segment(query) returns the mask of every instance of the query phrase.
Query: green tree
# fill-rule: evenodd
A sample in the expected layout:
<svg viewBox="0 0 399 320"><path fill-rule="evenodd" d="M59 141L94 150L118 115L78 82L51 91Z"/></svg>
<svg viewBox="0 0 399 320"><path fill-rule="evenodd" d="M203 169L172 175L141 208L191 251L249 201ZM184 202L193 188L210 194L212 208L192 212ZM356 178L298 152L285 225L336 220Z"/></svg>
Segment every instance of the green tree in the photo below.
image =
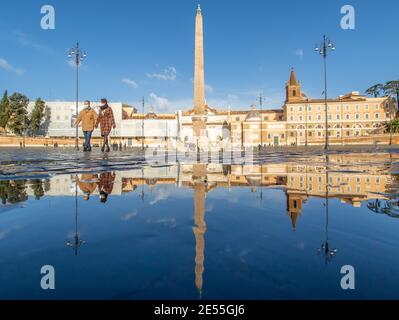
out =
<svg viewBox="0 0 399 320"><path fill-rule="evenodd" d="M7 181L0 181L0 198L3 205L8 204L6 203L13 204L23 202L29 199L26 190L26 180L15 180L13 181L9 180Z"/></svg>
<svg viewBox="0 0 399 320"><path fill-rule="evenodd" d="M376 84L366 90L365 93L376 98L380 95L381 91L385 90L384 89L384 85L382 84Z"/></svg>
<svg viewBox="0 0 399 320"><path fill-rule="evenodd" d="M388 81L385 85L383 89L385 94L395 98L398 105L397 104L397 109L399 112L399 80L391 80L393 81Z"/></svg>
<svg viewBox="0 0 399 320"><path fill-rule="evenodd" d="M31 133L33 136L37 135L41 127L41 125L45 115L45 102L40 98L38 98L35 102L35 104L30 116L30 129Z"/></svg>
<svg viewBox="0 0 399 320"><path fill-rule="evenodd" d="M6 90L0 103L0 126L1 128L6 129L9 117L9 102L7 90Z"/></svg>
<svg viewBox="0 0 399 320"><path fill-rule="evenodd" d="M30 181L30 186L35 196L36 201L37 200L40 200L45 194L44 185L43 181L40 179L33 179L31 180Z"/></svg>
<svg viewBox="0 0 399 320"><path fill-rule="evenodd" d="M27 109L29 101L27 97L19 93L14 93L9 99L9 108L10 110L8 127L14 134L22 136L28 127L29 123L28 113Z"/></svg>
<svg viewBox="0 0 399 320"><path fill-rule="evenodd" d="M399 118L397 118L392 120L388 122L387 121L386 130L387 133L390 132L392 126L392 132L395 133L399 133Z"/></svg>

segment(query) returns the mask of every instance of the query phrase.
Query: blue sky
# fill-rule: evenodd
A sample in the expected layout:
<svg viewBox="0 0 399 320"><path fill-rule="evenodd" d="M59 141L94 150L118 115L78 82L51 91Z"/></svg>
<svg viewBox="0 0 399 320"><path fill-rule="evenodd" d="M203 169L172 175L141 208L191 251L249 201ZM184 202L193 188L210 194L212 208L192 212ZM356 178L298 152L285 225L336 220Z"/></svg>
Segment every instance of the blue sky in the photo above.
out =
<svg viewBox="0 0 399 320"><path fill-rule="evenodd" d="M33 99L74 100L74 68L68 63L67 51L78 40L89 55L81 70L81 99L97 100L103 97L136 105L143 95L160 112L191 108L193 92L194 22L197 0L143 0L139 1L113 0L68 0L50 0L46 2L33 0L15 0L2 3L0 15L0 90L19 91ZM329 59L329 94L335 96L356 90L362 92L373 84L398 78L399 26L398 22L399 2L395 0L306 1L252 0L202 0L205 40L205 73L208 105L223 108L248 108L262 91L267 108L279 108L283 105L285 83L289 77L290 67L294 66L305 93L312 97L320 97L323 90L322 58L312 50L326 32L335 43L337 50ZM44 31L40 26L41 15L40 10L43 4L53 5L56 11L56 29ZM346 4L352 4L356 11L356 30L340 29L341 7Z"/></svg>

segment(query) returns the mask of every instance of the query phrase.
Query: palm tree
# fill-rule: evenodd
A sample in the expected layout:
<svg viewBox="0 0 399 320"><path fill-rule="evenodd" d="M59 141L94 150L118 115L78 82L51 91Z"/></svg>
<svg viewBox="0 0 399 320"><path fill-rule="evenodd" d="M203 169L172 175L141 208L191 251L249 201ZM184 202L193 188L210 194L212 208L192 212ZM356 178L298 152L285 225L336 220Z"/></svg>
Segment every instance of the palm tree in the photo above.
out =
<svg viewBox="0 0 399 320"><path fill-rule="evenodd" d="M397 105L397 109L399 112L399 80L391 80L393 81L388 81L385 85L383 89L385 94L396 98Z"/></svg>
<svg viewBox="0 0 399 320"><path fill-rule="evenodd" d="M386 132L388 133L392 131L394 133L399 133L399 118L397 118L392 120L388 122L387 121L386 128Z"/></svg>
<svg viewBox="0 0 399 320"><path fill-rule="evenodd" d="M384 90L384 85L382 84L377 84L369 88L365 91L365 93L376 98L380 95L380 92Z"/></svg>

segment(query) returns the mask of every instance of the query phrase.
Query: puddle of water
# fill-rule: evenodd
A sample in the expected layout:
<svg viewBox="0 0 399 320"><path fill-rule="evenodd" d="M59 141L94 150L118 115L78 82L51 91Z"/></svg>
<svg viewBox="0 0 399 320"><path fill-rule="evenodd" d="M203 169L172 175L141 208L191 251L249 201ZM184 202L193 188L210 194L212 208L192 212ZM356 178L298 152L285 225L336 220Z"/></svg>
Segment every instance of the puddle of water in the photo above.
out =
<svg viewBox="0 0 399 320"><path fill-rule="evenodd" d="M42 170L36 170L28 159L2 166L3 173L0 183L0 281L0 299L97 299L311 299L398 298L399 275L398 266L399 223L397 154L347 153L331 153L327 158L323 153L258 156L252 164L178 163L143 165L138 156L114 158L111 163L95 155L93 161L77 166L73 159L57 160L64 165L73 164L74 171L60 169L46 158L41 162ZM55 268L56 290L44 291L40 286L42 265L50 265ZM341 268L351 264L356 270L356 290L341 290ZM27 167L33 169L28 174L22 170Z"/></svg>

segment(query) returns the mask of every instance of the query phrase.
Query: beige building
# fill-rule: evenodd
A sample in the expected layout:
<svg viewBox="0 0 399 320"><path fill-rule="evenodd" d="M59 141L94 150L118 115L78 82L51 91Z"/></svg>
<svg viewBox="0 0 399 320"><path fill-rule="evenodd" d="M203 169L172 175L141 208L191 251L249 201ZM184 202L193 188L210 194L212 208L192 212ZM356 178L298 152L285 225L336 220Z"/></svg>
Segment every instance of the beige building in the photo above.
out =
<svg viewBox="0 0 399 320"><path fill-rule="evenodd" d="M384 127L387 122L395 118L396 114L396 107L394 102L389 97L371 98L361 95L356 91L340 96L336 99L327 99L327 117L328 127L326 131L326 109L324 99L311 99L301 92L301 85L296 79L294 70L292 70L291 75L286 87L286 101L283 108L287 123L286 131L287 135L286 145L322 144L324 140L327 132L331 139L333 144L341 143L345 138L365 136L371 135L382 132Z"/></svg>

